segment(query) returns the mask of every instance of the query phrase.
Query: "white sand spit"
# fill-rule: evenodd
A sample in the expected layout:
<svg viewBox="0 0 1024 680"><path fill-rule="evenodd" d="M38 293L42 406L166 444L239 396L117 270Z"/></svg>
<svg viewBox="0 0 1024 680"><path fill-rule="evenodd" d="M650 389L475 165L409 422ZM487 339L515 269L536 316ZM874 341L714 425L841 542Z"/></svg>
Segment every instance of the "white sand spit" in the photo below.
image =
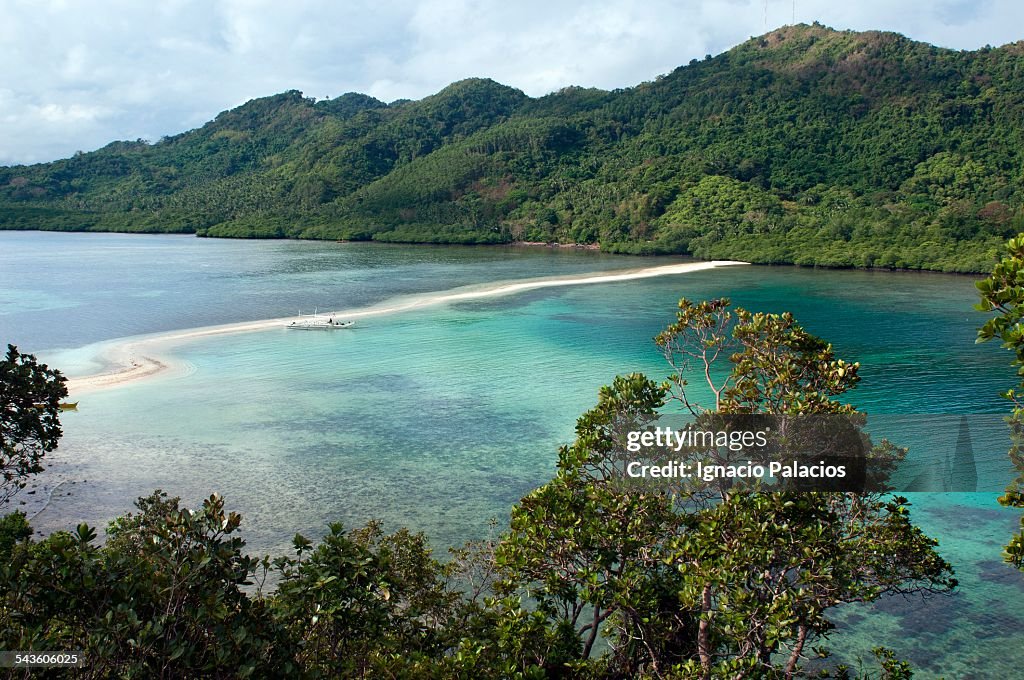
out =
<svg viewBox="0 0 1024 680"><path fill-rule="evenodd" d="M283 327L295 316L183 330L125 339L108 345L101 358L111 369L98 374L68 379L68 388L71 395L112 387L159 374L168 370L182 370L182 365L167 354L170 348L197 339L212 336L262 331ZM357 310L341 310L323 314L350 320L392 314L455 302L510 295L531 290L554 287L614 282L687 273L727 266L748 264L735 261L711 261L686 263L602 273L553 278L542 278L492 284L480 287L468 287L446 292L424 294L385 302L379 305Z"/></svg>

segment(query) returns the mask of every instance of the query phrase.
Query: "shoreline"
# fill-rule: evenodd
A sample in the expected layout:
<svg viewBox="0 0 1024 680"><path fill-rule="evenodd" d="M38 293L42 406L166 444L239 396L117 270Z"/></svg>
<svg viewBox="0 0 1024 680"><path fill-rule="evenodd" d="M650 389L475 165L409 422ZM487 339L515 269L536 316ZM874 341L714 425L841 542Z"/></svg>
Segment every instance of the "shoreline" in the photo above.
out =
<svg viewBox="0 0 1024 680"><path fill-rule="evenodd" d="M567 243L536 241L513 241L508 243L509 246L518 247L536 248L567 249L600 251L600 244Z"/></svg>
<svg viewBox="0 0 1024 680"><path fill-rule="evenodd" d="M115 387L161 374L171 370L182 370L183 365L167 355L169 348L194 340L212 336L256 332L281 327L297 317L289 316L262 320L171 331L153 335L109 341L110 346L100 353L100 358L114 369L66 380L69 396ZM543 278L485 284L483 288L464 287L451 290L417 295L410 298L395 298L370 307L320 313L324 316L338 316L353 320L417 310L449 303L509 295L536 289L616 282L686 273L729 266L744 265L749 263L726 260L716 260L708 262L691 262L636 269L554 278Z"/></svg>
<svg viewBox="0 0 1024 680"><path fill-rule="evenodd" d="M201 238L216 240L289 241L309 243L368 244L391 246L433 246L479 248L514 248L585 251L641 260L653 257L692 257L691 253L667 253L660 255L602 251L600 243L567 243L536 241L511 241L476 243L469 243L438 241L388 241L368 239L317 238L292 236L284 237L261 237L199 236L193 232L140 232L82 229L9 228L0 227L0 232L21 233L34 233L151 236L163 236ZM818 269L830 271L843 271L950 275L954 276L987 277L992 271L987 268L971 271L953 271L931 268L883 267L865 267L852 264L837 265L815 264L799 264L792 261L749 261L742 264L770 267L793 267L801 269Z"/></svg>

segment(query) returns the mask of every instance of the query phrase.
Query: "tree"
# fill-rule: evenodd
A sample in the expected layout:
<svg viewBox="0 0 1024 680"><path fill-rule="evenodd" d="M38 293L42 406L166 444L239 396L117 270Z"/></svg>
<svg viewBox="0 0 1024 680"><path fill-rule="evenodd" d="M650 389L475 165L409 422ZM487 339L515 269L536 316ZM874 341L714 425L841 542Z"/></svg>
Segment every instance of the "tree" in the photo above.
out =
<svg viewBox="0 0 1024 680"><path fill-rule="evenodd" d="M502 655L480 655L481 647L496 636L501 609L478 607L452 584L452 568L434 559L423 535L401 530L386 536L376 522L347 533L336 523L318 545L296 534L296 556L256 558L245 553L245 543L238 535L242 517L226 510L223 499L213 494L196 511L181 507L179 499L158 491L135 502L138 510L110 522L104 544L98 544L96 532L85 524L34 543L24 515L14 512L0 523L0 648L30 650L81 649L89 661L82 677L209 677L213 678L342 677L509 677ZM506 641L523 626L501 633ZM269 578L276 581L276 590L264 588Z"/></svg>
<svg viewBox="0 0 1024 680"><path fill-rule="evenodd" d="M363 528L347 533L339 523L333 523L318 546L298 534L293 541L297 557L278 558L273 564L280 577L278 591L270 598L273 616L297 643L297 661L309 677L427 677L433 663L445 657L446 650L458 644L463 601L460 593L448 587L448 567L433 558L425 537L403 529L386 536L378 523L372 522Z"/></svg>
<svg viewBox="0 0 1024 680"><path fill-rule="evenodd" d="M827 612L841 604L873 601L886 594L936 593L956 587L948 564L934 552L935 542L910 523L906 499L897 497L887 501L850 494L811 492L750 493L741 491L702 511L688 514L685 529L670 542L666 554L680 573L679 605L697 620L696 657L676 668L680 678L744 677L796 677L815 642L825 639L833 628Z"/></svg>
<svg viewBox="0 0 1024 680"><path fill-rule="evenodd" d="M664 402L665 389L639 374L616 378L611 386L601 388L598 405L577 420L575 443L560 450L556 478L524 497L512 511L510 530L497 547L498 564L504 577L499 584L500 593L520 592L536 601L537 608L550 622L553 652L534 660L550 669L587 661L595 651L601 630L615 629L613 645L616 671L630 676L648 665L674 661L672 640L687 635L688 615L671 607L673 574L660 560L660 546L675 533L681 518L673 511L671 498L661 493L626 492L620 484L627 459L625 445L627 432L645 427L656 418L657 410Z"/></svg>
<svg viewBox="0 0 1024 680"><path fill-rule="evenodd" d="M868 489L879 486L906 451L884 441L878 446L864 445L866 470L861 493L836 493L787 490L772 493L724 488L719 502L687 516L687 528L670 543L670 556L689 587L680 593L681 602L699 613L696 658L683 666L687 673L704 678L748 673L793 677L812 641L826 636L832 627L825 613L842 603L872 601L886 593L943 592L956 586L950 566L933 551L936 543L909 522L906 498L885 499ZM838 422L858 425L864 420L852 405L834 399L857 385L859 364L837 358L831 345L804 330L789 313L776 315L731 308L728 298L694 304L683 298L676 321L655 339L675 371L670 378L673 398L697 416L708 414L689 395L688 370L693 364L715 398L715 412L729 414L770 414L783 424L795 416L828 414L844 417ZM715 364L726 356L730 366L727 373Z"/></svg>
<svg viewBox="0 0 1024 680"><path fill-rule="evenodd" d="M281 626L270 616L264 598L249 596L245 590L267 574L268 562L243 554L244 542L237 535L241 516L225 510L222 498L211 495L197 511L180 508L178 500L158 491L137 503L140 512L123 517L111 524L106 545L98 545L96 531L83 523L73 532L56 532L40 542L17 546L10 561L0 568L0 644L4 649L82 650L88 660L83 677L281 677L296 674L295 649Z"/></svg>
<svg viewBox="0 0 1024 680"><path fill-rule="evenodd" d="M59 419L61 399L67 396L64 377L57 371L37 362L33 355L20 353L14 345L8 345L6 357L0 361L0 476L0 507L25 486L28 476L43 471L42 460L45 454L55 449L62 434Z"/></svg>
<svg viewBox="0 0 1024 680"><path fill-rule="evenodd" d="M750 414L792 417L820 413L855 417L855 408L834 399L856 384L858 366L836 358L831 346L803 330L790 315L755 314L735 309L724 299L695 304L682 300L678 320L656 339L677 371L661 386L638 374L620 378L602 390L597 407L579 418L575 443L560 450L557 477L523 499L513 510L510 530L497 550L504 592L532 598L551 631L551 638L573 641L562 649L561 666L608 677L797 677L815 642L827 637L833 627L827 614L839 604L872 601L887 594L940 593L956 587L950 566L933 550L937 544L910 523L906 499L864 492L771 491L713 486L695 479L656 486L624 483L622 471L628 459L627 433L650 425L669 402L679 403L697 417ZM715 408L703 408L687 387L694 372L707 383ZM594 643L599 629L608 638L608 651L601 656ZM882 452L898 458L899 450L890 445Z"/></svg>
<svg viewBox="0 0 1024 680"><path fill-rule="evenodd" d="M1017 478L1010 483L1005 494L998 500L1003 506L1024 508L1024 391L1024 356L1024 234L1020 234L1006 243L1006 254L995 266L990 277L976 283L982 301L975 307L981 311L997 313L978 330L978 342L986 342L998 337L1002 342L1002 347L1014 353L1014 361L1020 381L1017 388L1006 391L1003 396L1012 402L1013 408L1008 420L1011 432L1011 445L1009 456L1018 473ZM1021 516L1021 531L1013 536L1005 548L1005 560L1024 571L1024 516Z"/></svg>
<svg viewBox="0 0 1024 680"><path fill-rule="evenodd" d="M32 534L32 530L24 513L18 511L0 517L0 565L8 561L16 546L30 538Z"/></svg>
<svg viewBox="0 0 1024 680"><path fill-rule="evenodd" d="M836 357L831 345L805 331L789 313L777 314L752 313L741 308L731 309L728 297L695 303L684 298L680 302L676 320L654 339L675 372L669 377L674 389L672 396L694 415L712 411L727 413L747 413L764 412L776 414L823 413L852 414L856 409L831 399L857 386L859 363L849 363ZM691 402L688 392L690 370L694 366L716 399L713 408L703 408ZM727 359L733 365L725 375L714 375L720 359Z"/></svg>
<svg viewBox="0 0 1024 680"><path fill-rule="evenodd" d="M695 303L682 298L676 320L654 339L673 371L669 378L669 399L680 403L686 412L702 421L714 420L716 415L727 414L726 421L740 422L739 415L760 416L749 420L766 424L778 433L787 432L785 444L780 436L772 439L783 447L772 452L776 458L787 458L804 443L843 460L849 469L844 490L886 491L889 476L908 451L884 439L875 445L861 429L867 418L852 406L832 399L856 387L860 365L837 357L831 344L805 331L790 313L775 314L753 313L741 308L732 309L728 297ZM714 398L713 408L694 403L690 380L695 372Z"/></svg>

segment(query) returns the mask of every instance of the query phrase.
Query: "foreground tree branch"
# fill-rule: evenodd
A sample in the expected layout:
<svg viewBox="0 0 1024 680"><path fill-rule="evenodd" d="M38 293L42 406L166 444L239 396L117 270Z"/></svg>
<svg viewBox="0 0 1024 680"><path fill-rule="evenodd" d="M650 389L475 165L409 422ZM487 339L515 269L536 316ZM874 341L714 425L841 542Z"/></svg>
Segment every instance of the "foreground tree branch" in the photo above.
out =
<svg viewBox="0 0 1024 680"><path fill-rule="evenodd" d="M37 362L33 355L20 353L14 345L8 345L6 356L0 363L0 508L25 485L28 477L43 470L42 461L45 454L54 450L62 434L59 420L61 400L68 395L64 377L57 371Z"/></svg>

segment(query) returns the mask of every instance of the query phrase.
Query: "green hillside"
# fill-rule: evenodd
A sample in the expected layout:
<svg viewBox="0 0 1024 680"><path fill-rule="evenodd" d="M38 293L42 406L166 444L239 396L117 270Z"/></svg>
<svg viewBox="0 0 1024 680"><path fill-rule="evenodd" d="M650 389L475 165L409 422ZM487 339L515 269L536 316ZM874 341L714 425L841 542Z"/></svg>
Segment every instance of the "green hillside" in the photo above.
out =
<svg viewBox="0 0 1024 680"><path fill-rule="evenodd" d="M839 32L817 25L786 27L638 86L610 92L572 87L538 99L486 79L463 80L421 101L385 103L355 93L317 102L292 91L246 103L198 129L152 143L120 142L55 163L0 168L0 228L180 232L232 237L289 237L417 242L488 243L520 240L599 243L604 250L633 253L691 253L696 256L811 265L987 271L1005 237L1024 229L1024 42L967 52L938 48L889 33Z"/></svg>

